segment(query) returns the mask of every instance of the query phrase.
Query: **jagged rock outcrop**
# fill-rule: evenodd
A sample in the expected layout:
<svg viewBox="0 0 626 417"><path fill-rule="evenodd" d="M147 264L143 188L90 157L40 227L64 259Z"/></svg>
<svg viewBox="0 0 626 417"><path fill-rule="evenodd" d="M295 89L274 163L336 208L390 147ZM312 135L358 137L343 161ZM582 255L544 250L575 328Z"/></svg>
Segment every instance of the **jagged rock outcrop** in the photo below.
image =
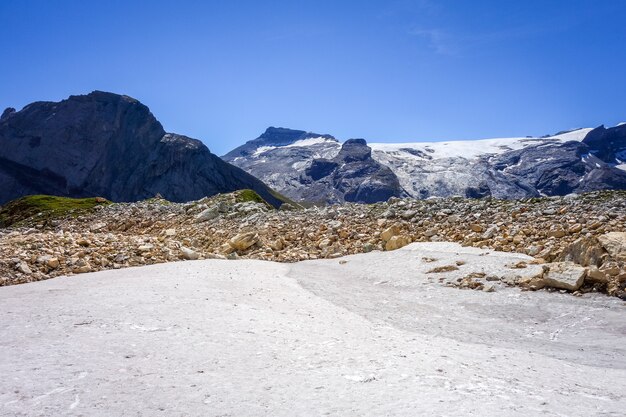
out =
<svg viewBox="0 0 626 417"><path fill-rule="evenodd" d="M314 159L301 177L301 183L309 185L302 194L303 198L311 201L344 202L372 203L381 201L385 201L391 197L408 196L402 189L396 176L389 168L372 159L371 150L364 139L350 139L343 144L338 154L332 159Z"/></svg>
<svg viewBox="0 0 626 417"><path fill-rule="evenodd" d="M136 201L159 194L171 201L187 201L218 193L247 188L255 190L270 203L278 206L282 203L265 184L242 170L225 162L210 152L202 142L181 135L165 132L162 126L146 106L131 97L110 93L96 91L86 95L71 96L60 102L34 102L18 112L7 108L0 120L0 204L27 194L49 194L74 197L91 196L102 196L114 201Z"/></svg>
<svg viewBox="0 0 626 417"><path fill-rule="evenodd" d="M611 164L620 164L626 160L626 124L622 124L608 129L603 126L596 128L589 132L582 142L590 148L593 155L605 162Z"/></svg>

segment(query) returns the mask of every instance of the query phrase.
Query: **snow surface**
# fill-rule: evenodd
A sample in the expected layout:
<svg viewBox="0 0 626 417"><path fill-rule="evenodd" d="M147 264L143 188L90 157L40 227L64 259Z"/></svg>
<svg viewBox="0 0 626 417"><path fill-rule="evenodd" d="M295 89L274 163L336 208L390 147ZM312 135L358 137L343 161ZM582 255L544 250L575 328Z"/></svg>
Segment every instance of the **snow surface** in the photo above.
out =
<svg viewBox="0 0 626 417"><path fill-rule="evenodd" d="M336 144L337 142L331 139L323 137L313 137L315 138L310 138L299 140L287 145L281 146L262 146L256 149L252 156L258 156L268 151L278 148L303 147L309 146L326 143L331 143Z"/></svg>
<svg viewBox="0 0 626 417"><path fill-rule="evenodd" d="M258 261L192 261L108 271L0 288L0 416L57 416L62 415L127 416L298 416L321 415L344 416L532 416L619 416L626 408L626 354L623 319L626 309L622 301L597 294L579 298L557 293L529 292L503 287L492 293L451 288L440 285L439 278L454 279L479 270L489 274L528 273L527 269L512 269L506 265L529 259L526 255L492 252L446 243L417 243L393 252L375 252L338 259L282 264ZM457 270L443 274L425 273L435 267L458 261L467 262Z"/></svg>
<svg viewBox="0 0 626 417"><path fill-rule="evenodd" d="M573 141L582 141L587 133L593 129L585 128L545 138L530 138L524 137L500 138L438 142L381 143L368 143L373 151L393 152L402 153L405 158L412 159L423 159L409 153L400 151L403 148L412 149L421 151L435 159L459 157L470 159L487 154L499 154L508 151L522 149L526 147L547 142L558 141L562 142Z"/></svg>

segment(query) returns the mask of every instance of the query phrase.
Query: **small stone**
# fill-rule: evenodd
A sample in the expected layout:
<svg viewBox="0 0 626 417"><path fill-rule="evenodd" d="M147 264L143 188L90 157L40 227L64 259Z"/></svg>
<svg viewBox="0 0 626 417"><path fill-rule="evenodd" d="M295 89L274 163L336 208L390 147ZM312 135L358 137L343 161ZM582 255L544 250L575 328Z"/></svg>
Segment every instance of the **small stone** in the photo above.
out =
<svg viewBox="0 0 626 417"><path fill-rule="evenodd" d="M228 241L229 245L234 249L240 251L246 250L255 244L258 240L258 235L254 232L248 232L246 233L242 233L235 236Z"/></svg>
<svg viewBox="0 0 626 417"><path fill-rule="evenodd" d="M409 238L405 236L394 236L389 239L384 248L388 251L395 250L407 245L411 242L410 238Z"/></svg>
<svg viewBox="0 0 626 417"><path fill-rule="evenodd" d="M196 260L199 258L199 254L193 250L189 248L182 246L180 249L181 257L182 255L183 259L190 260Z"/></svg>
<svg viewBox="0 0 626 417"><path fill-rule="evenodd" d="M393 225L391 226L380 233L380 236L383 241L387 242L394 236L398 236L401 232L401 228L397 225Z"/></svg>
<svg viewBox="0 0 626 417"><path fill-rule="evenodd" d="M197 223L201 223L210 220L214 219L219 216L219 212L215 207L211 207L206 209L196 216L195 220L193 220Z"/></svg>
<svg viewBox="0 0 626 417"><path fill-rule="evenodd" d="M18 264L17 269L20 272L24 274L28 275L32 274L32 272L28 265L26 263L22 262Z"/></svg>
<svg viewBox="0 0 626 417"><path fill-rule="evenodd" d="M52 269L55 269L59 267L60 265L60 263L58 259L56 258L50 258L46 260L46 266Z"/></svg>
<svg viewBox="0 0 626 417"><path fill-rule="evenodd" d="M604 272L600 270L597 267L593 266L587 269L587 274L585 280L586 281L588 281L592 283L607 283L609 280L607 276Z"/></svg>
<svg viewBox="0 0 626 417"><path fill-rule="evenodd" d="M472 224L471 223L470 228L473 232L479 233L483 232L484 228L481 225L477 224Z"/></svg>

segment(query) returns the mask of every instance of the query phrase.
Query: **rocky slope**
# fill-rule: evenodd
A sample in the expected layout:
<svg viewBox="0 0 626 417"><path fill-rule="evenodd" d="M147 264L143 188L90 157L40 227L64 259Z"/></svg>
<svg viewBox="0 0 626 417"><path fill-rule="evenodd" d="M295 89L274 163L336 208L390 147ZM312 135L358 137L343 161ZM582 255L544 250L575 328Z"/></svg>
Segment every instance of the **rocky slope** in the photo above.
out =
<svg viewBox="0 0 626 417"><path fill-rule="evenodd" d="M36 215L14 226L0 230L0 285L9 285L45 279L61 275L182 260L217 258L245 258L289 262L311 259L332 258L375 250L393 250L414 242L435 242L448 241L483 249L486 256L494 250L521 253L535 257L534 261L510 265L510 273L499 276L476 273L457 278L453 273L463 265L440 265L433 259L432 277L444 285L492 291L495 284L518 285L526 289L556 288L580 294L591 291L600 291L626 299L626 192L598 192L581 195L510 201L491 199L478 200L457 198L421 200L392 198L389 202L370 205L350 204L302 210L274 210L268 205L253 198L242 198L242 191L182 204L155 199L145 202L99 205L87 213L76 213L56 219Z"/></svg>
<svg viewBox="0 0 626 417"><path fill-rule="evenodd" d="M511 138L453 142L393 143L370 143L372 160L389 168L399 182L399 187L389 187L397 194L405 193L414 198L461 196L475 198L490 196L503 199L558 195L607 189L626 189L626 165L622 163L626 158L626 124L610 128L582 129L541 138ZM320 136L299 131L287 136L288 129L280 129L281 135L275 142L269 129L263 136L244 145L245 152L235 150L223 157L227 160L249 172L294 199L333 202L341 201L342 194L334 181L317 182L310 176L311 168L328 168L328 164L317 167L319 158L331 160L341 153L341 144L331 137L325 136L316 141L301 139ZM382 201L387 194L373 190L367 197L361 196L361 200ZM360 181L375 180L364 165ZM360 171L353 165L352 170Z"/></svg>
<svg viewBox="0 0 626 417"><path fill-rule="evenodd" d="M145 105L128 96L96 91L88 95L74 96L60 102L35 102L18 111L6 109L0 119L0 204L24 195L33 194L47 194L76 197L102 196L114 201L133 201L145 199L159 194L172 201L189 201L218 193L247 188L253 189L274 205L281 205L281 200L263 183L244 171L225 162L213 154L200 141L172 133L167 133Z"/></svg>

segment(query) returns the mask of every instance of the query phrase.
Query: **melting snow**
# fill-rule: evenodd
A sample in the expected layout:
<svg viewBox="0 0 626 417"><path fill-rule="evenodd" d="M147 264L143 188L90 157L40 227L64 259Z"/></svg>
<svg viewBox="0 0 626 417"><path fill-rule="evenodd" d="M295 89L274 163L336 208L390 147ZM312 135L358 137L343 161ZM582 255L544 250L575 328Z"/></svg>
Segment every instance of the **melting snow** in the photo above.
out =
<svg viewBox="0 0 626 417"><path fill-rule="evenodd" d="M512 150L522 149L528 146L537 145L548 142L557 141L563 142L572 141L582 141L592 128L585 128L545 138L530 138L526 137L498 138L475 140L464 140L440 142L387 143L370 143L369 146L374 150L406 154L406 158L419 159L420 157L401 150L401 148L408 148L427 152L434 158L461 157L470 159L487 154L497 154Z"/></svg>
<svg viewBox="0 0 626 417"><path fill-rule="evenodd" d="M315 138L310 138L299 140L287 145L281 146L262 146L256 149L253 156L258 156L268 151L278 148L301 147L310 146L318 144L327 143L338 143L333 140L327 138L321 137L313 137Z"/></svg>

